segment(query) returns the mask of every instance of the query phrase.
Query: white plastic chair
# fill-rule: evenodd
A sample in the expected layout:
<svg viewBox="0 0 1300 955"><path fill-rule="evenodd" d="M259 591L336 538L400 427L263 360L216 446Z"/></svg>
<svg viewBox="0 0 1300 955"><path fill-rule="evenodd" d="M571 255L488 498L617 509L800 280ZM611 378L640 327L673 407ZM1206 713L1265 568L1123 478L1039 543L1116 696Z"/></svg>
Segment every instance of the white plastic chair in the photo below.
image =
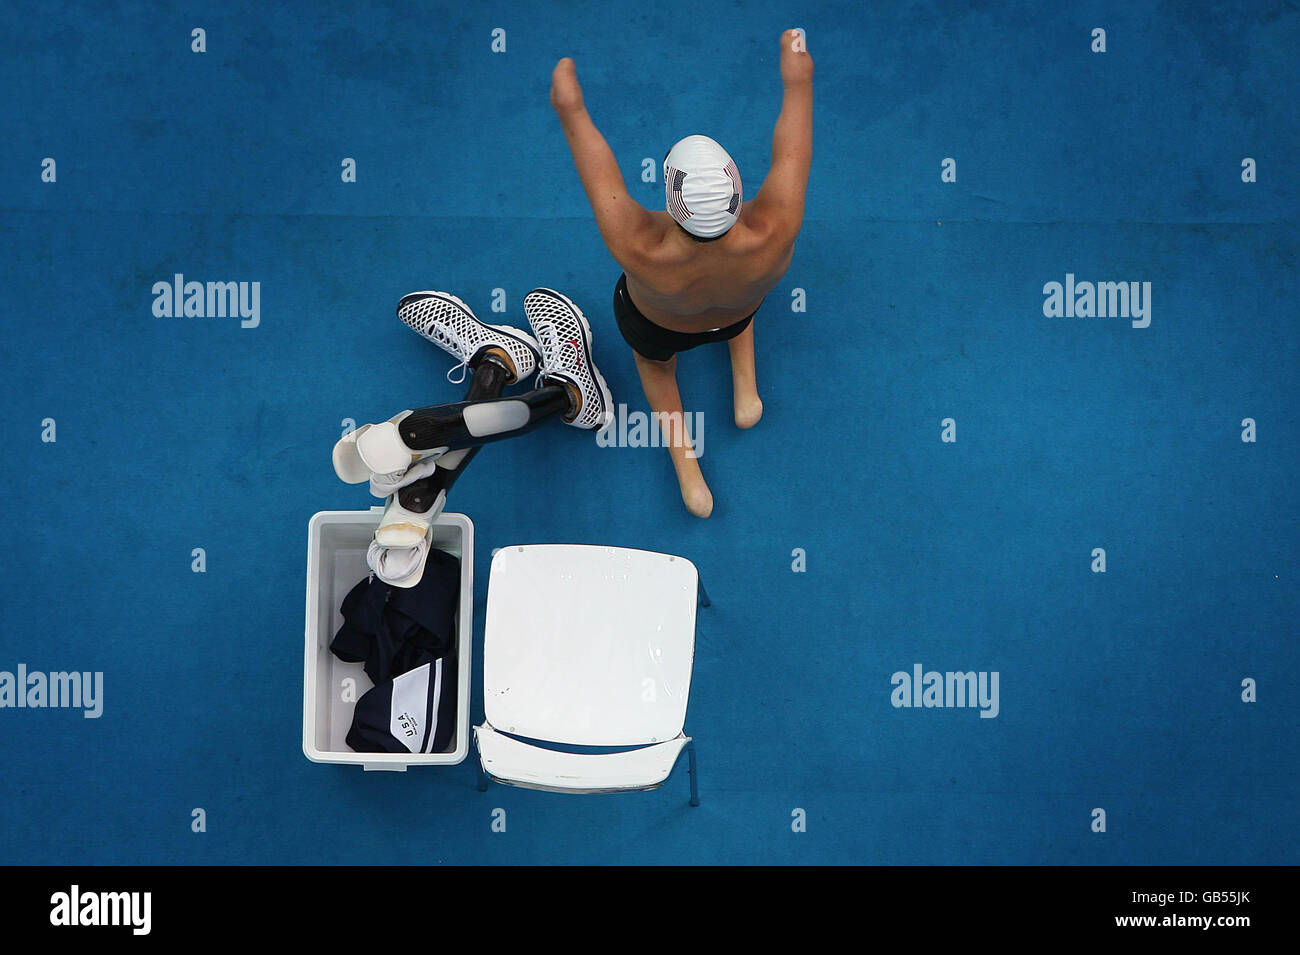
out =
<svg viewBox="0 0 1300 955"><path fill-rule="evenodd" d="M694 565L684 558L627 548L580 545L530 545L501 548L492 560L486 611L484 658L485 722L474 730L480 758L479 789L485 792L489 778L507 785L557 792L592 793L656 789L668 777L683 749L687 752L692 807L699 804L694 746L683 732L693 663L696 606L710 606ZM574 752L573 747L625 748L618 752ZM572 748L567 752L541 743Z"/></svg>

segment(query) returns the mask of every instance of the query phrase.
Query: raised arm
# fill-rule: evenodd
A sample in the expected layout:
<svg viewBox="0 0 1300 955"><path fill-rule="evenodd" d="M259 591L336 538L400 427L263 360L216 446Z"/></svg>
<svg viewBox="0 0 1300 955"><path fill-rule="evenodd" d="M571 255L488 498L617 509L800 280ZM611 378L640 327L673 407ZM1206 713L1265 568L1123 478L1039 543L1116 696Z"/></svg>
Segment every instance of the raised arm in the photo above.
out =
<svg viewBox="0 0 1300 955"><path fill-rule="evenodd" d="M812 95L813 61L806 48L806 37L797 30L787 30L781 37L780 72L784 88L782 108L774 130L770 170L755 200L756 211L765 219L773 220L797 232L802 222L805 194L812 153Z"/></svg>
<svg viewBox="0 0 1300 955"><path fill-rule="evenodd" d="M629 249L636 248L641 232L651 226L651 216L628 192L612 151L586 111L573 60L567 57L560 60L553 71L550 99L561 123L577 170L594 213L599 230L611 254L622 264Z"/></svg>

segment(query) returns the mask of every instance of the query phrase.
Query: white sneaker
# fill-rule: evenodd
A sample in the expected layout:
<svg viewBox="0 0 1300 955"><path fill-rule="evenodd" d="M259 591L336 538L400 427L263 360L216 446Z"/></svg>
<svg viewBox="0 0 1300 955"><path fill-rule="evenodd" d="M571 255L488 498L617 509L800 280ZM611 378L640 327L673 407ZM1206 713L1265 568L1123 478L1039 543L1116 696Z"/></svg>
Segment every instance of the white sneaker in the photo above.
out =
<svg viewBox="0 0 1300 955"><path fill-rule="evenodd" d="M607 427L614 417L612 397L605 381L594 364L592 357L592 333L588 322L582 312L569 298L554 290L542 287L529 292L524 299L525 314L539 342L542 357L539 369L539 382L544 383L562 382L577 392L580 398L576 413L564 416L565 422L576 427L600 431Z"/></svg>
<svg viewBox="0 0 1300 955"><path fill-rule="evenodd" d="M406 295L399 302L397 314L403 323L459 360L459 364L448 373L448 379L457 382L465 379L451 379L452 372L475 363L481 353L488 348L499 348L508 355L513 377L506 384L512 384L533 374L540 356L538 344L531 336L519 329L509 325L491 325L481 322L463 301L447 292L423 291Z"/></svg>

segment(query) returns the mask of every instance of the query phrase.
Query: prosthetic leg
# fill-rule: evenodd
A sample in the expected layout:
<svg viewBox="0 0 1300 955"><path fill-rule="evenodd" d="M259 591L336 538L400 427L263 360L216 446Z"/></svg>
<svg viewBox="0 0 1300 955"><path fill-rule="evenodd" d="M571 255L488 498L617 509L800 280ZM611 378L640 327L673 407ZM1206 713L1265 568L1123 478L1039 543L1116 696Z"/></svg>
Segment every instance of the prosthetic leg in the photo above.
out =
<svg viewBox="0 0 1300 955"><path fill-rule="evenodd" d="M488 355L478 363L464 402L418 409L401 419L398 438L415 454L427 455L435 460L433 472L408 483L400 481L388 503L376 539L381 545L391 547L413 546L425 533L442 508L448 492L484 443L515 436L532 429L546 417L566 409L570 405L564 388L551 385L516 398L501 399L499 395L506 382L508 371L498 356Z"/></svg>
<svg viewBox="0 0 1300 955"><path fill-rule="evenodd" d="M504 360L490 351L476 362L464 401L408 411L380 424L364 426L338 442L333 455L337 476L351 484L370 480L372 494L387 498L384 513L367 556L371 567L386 583L409 588L421 580L429 546L428 531L445 504L446 495L483 444L523 434L554 414L572 413L572 400L567 388L553 383L516 397L500 398L501 392L512 376Z"/></svg>
<svg viewBox="0 0 1300 955"><path fill-rule="evenodd" d="M483 324L459 297L438 291L410 293L399 302L398 317L418 334L459 360L474 376L463 401L402 412L386 422L364 425L337 442L333 454L334 470L345 483L370 483L371 494L387 499L384 514L368 553L368 563L381 579L396 586L411 587L420 581L429 547L429 529L443 507L448 492L481 445L522 434L559 412L565 424L589 430L606 428L613 417L612 397L591 356L592 331L586 318L574 302L554 289L536 288L524 297L524 310L535 338L512 326ZM502 388L529 376L536 369L541 386L520 396L501 397Z"/></svg>

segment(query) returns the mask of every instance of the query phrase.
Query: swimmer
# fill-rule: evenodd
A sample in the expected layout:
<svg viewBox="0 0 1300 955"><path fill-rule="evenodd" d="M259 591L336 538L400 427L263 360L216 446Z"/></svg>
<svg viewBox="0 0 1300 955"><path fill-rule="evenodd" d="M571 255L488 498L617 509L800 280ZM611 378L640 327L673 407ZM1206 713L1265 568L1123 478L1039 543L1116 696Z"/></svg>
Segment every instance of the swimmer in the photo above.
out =
<svg viewBox="0 0 1300 955"><path fill-rule="evenodd" d="M682 416L682 403L676 379L676 353L707 343L728 341L732 371L734 421L739 428L752 428L762 416L754 365L753 317L762 301L789 269L802 218L811 156L813 64L801 32L789 29L780 37L780 73L784 88L782 107L774 129L770 171L754 198L745 202L740 173L728 152L707 136L693 135L678 141L664 157L665 211L648 211L629 195L612 151L587 114L573 59L563 57L554 68L550 94L601 235L613 257L623 270L614 290L614 313L624 338L632 348L645 394L653 412ZM683 428L667 445L687 510L701 518L710 516L714 501Z"/></svg>

